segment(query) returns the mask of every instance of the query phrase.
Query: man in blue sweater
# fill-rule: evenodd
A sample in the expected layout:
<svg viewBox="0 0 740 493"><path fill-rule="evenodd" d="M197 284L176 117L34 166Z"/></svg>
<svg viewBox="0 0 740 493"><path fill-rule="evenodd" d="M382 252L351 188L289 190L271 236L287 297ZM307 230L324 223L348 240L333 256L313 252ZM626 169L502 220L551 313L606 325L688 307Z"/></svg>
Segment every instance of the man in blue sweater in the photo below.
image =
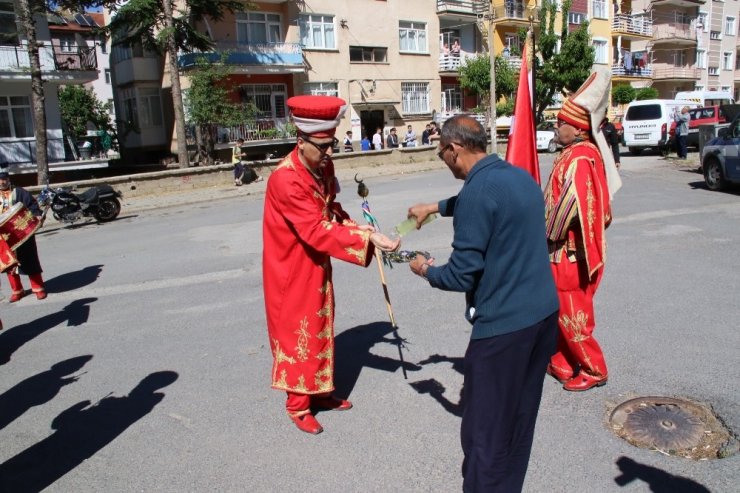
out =
<svg viewBox="0 0 740 493"><path fill-rule="evenodd" d="M433 288L466 293L466 318L473 326L471 339L465 355L461 439L464 455L462 471L464 492L521 492L528 464L547 365L556 348L558 299L549 263L545 232L543 195L539 187L527 173L494 155L486 155L487 137L484 127L468 116L457 116L447 121L441 131L438 156L447 164L455 178L465 181L458 195L435 204L419 204L409 208L409 215L416 218L418 227L433 211L453 218L454 231L453 250L447 264L435 267L432 260L418 256L410 265L412 271L427 280Z"/></svg>

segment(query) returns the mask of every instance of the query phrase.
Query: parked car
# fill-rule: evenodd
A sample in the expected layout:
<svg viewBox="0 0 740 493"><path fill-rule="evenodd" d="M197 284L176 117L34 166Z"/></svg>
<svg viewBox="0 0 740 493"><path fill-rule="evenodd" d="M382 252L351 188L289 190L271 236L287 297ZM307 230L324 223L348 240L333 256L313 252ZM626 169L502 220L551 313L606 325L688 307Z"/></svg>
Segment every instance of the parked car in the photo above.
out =
<svg viewBox="0 0 740 493"><path fill-rule="evenodd" d="M686 141L688 147L692 147L699 148L699 126L707 124L717 124L726 123L732 121L737 114L740 113L740 104L727 104L729 105L710 106L691 109L689 111L690 118L689 127L689 132ZM672 149L675 139L675 132L676 124L674 120L671 126L670 131L670 146Z"/></svg>
<svg viewBox="0 0 740 493"><path fill-rule="evenodd" d="M551 153L556 152L559 147L559 145L556 139L555 122L551 121L545 121L536 126L536 145L538 151L546 151Z"/></svg>
<svg viewBox="0 0 740 493"><path fill-rule="evenodd" d="M740 114L733 119L729 127L719 129L718 136L708 141L703 147L701 160L705 183L710 190L722 190L730 184L740 184Z"/></svg>

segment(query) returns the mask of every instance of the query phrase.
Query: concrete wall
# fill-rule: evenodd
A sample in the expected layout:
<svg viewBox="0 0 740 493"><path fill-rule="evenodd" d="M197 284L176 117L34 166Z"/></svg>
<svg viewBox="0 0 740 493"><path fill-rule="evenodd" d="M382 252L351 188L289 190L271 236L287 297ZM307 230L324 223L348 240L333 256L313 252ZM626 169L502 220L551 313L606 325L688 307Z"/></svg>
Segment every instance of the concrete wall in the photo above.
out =
<svg viewBox="0 0 740 493"><path fill-rule="evenodd" d="M169 170L91 180L57 183L53 183L52 187L69 186L76 186L81 189L100 184L106 183L123 193L124 198L185 192L195 189L227 185L233 183L233 166L229 164ZM436 145L416 148L336 154L333 159L337 169L381 166L389 164L409 164L436 160ZM265 179L282 159L274 159L266 161L249 163ZM38 185L25 188L35 194L42 189Z"/></svg>

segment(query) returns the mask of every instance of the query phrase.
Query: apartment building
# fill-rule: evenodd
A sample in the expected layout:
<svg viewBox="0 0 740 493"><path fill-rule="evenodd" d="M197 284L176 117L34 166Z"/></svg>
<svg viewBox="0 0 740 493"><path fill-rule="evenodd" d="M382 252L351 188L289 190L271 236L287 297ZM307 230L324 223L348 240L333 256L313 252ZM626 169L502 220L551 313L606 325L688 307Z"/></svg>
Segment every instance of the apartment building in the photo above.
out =
<svg viewBox="0 0 740 493"><path fill-rule="evenodd" d="M26 40L17 23L17 2L9 0L1 0L0 5L0 165L9 166L11 173L36 172L36 160L37 152L31 104L31 87L30 64ZM65 160L65 145L57 93L59 84L85 84L97 78L97 59L95 51L53 42L46 17L40 15L35 17L40 59L45 92L45 105L47 124L47 152L50 170L58 169Z"/></svg>
<svg viewBox="0 0 740 493"><path fill-rule="evenodd" d="M736 100L740 100L740 85L735 82L740 81L737 58L737 53L740 46L740 29L738 22L740 11L740 0L726 0L724 1L708 1L699 6L696 23L697 37L697 67L699 75L695 89L728 91L734 94Z"/></svg>

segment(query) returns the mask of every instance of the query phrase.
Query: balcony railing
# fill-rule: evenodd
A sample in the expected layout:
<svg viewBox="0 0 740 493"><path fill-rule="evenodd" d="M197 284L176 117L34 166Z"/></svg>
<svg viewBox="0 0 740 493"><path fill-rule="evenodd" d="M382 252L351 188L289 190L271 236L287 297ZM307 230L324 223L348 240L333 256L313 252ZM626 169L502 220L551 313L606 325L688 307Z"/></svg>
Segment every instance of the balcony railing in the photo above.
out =
<svg viewBox="0 0 740 493"><path fill-rule="evenodd" d="M631 34L649 37L653 36L653 29L652 20L642 15L617 14L612 21L612 31L615 33L620 33Z"/></svg>
<svg viewBox="0 0 740 493"><path fill-rule="evenodd" d="M630 69L626 69L623 65L615 64L611 68L612 76L628 77L643 78L652 78L653 74L653 70L650 66L642 67L638 67Z"/></svg>
<svg viewBox="0 0 740 493"><path fill-rule="evenodd" d="M283 118L271 119L265 118L255 120L255 121L239 125L227 127L221 126L217 126L216 133L216 138L219 143L229 143L241 138L248 142L250 141L277 140L295 137L295 128L287 124L287 119Z"/></svg>
<svg viewBox="0 0 740 493"><path fill-rule="evenodd" d="M185 53L179 54L178 61L180 68L186 68L195 66L199 58L203 57L210 62L216 62L221 60L222 55L226 56L225 63L229 65L276 66L292 67L302 70L304 65L301 45L292 43L257 43L253 44L228 42L216 42L213 50L206 52Z"/></svg>
<svg viewBox="0 0 740 493"><path fill-rule="evenodd" d="M494 17L495 21L499 21L508 19L515 20L528 21L530 15L533 15L536 20L537 18L537 7L529 7L526 2L520 1L506 1L504 5L499 5L494 7Z"/></svg>
<svg viewBox="0 0 740 493"><path fill-rule="evenodd" d="M486 13L488 12L488 2L483 0L437 0L437 14L446 13L461 13L474 15Z"/></svg>
<svg viewBox="0 0 740 493"><path fill-rule="evenodd" d="M448 54L450 55L440 54L439 61L439 72L456 72L461 65L465 64L466 60L471 58L475 58L478 54L474 53L461 52L458 54Z"/></svg>
<svg viewBox="0 0 740 493"><path fill-rule="evenodd" d="M79 48L73 51L63 51L59 45L45 45L39 47L39 56L42 71L92 71L97 70L97 61L94 47ZM30 69L30 59L26 46L0 46L0 70L22 71Z"/></svg>
<svg viewBox="0 0 740 493"><path fill-rule="evenodd" d="M669 80L678 79L699 79L700 75L700 70L695 68L673 67L661 67L653 69L653 79Z"/></svg>
<svg viewBox="0 0 740 493"><path fill-rule="evenodd" d="M697 42L697 37L696 30L691 27L693 25L681 23L662 23L653 25L653 36L654 40L668 40L673 39Z"/></svg>

